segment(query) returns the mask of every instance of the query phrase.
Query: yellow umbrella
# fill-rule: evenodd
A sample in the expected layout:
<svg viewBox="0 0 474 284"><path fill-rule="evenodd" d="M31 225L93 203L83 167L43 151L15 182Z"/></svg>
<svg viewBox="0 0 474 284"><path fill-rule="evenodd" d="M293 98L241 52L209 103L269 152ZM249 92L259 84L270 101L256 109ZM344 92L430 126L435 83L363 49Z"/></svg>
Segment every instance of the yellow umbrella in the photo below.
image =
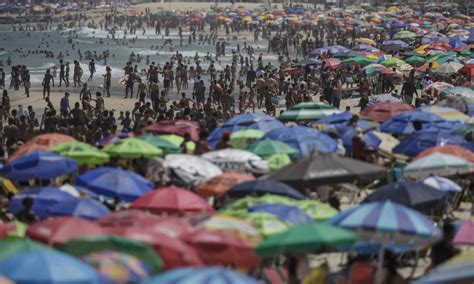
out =
<svg viewBox="0 0 474 284"><path fill-rule="evenodd" d="M417 48L415 51L420 54L424 54L425 50L429 45L425 44L426 45L423 45Z"/></svg>
<svg viewBox="0 0 474 284"><path fill-rule="evenodd" d="M381 141L381 142L378 147L379 152L386 155L391 156L393 148L397 146L400 142L400 141L389 134L377 131L373 131L374 135L376 135Z"/></svg>
<svg viewBox="0 0 474 284"><path fill-rule="evenodd" d="M199 226L205 229L223 231L231 233L239 238L247 240L254 244L258 244L263 240L260 234L257 229L253 226L251 222L239 219L228 215L219 214L215 215L201 223Z"/></svg>
<svg viewBox="0 0 474 284"><path fill-rule="evenodd" d="M250 16L246 16L241 19L245 22L252 22L252 18Z"/></svg>
<svg viewBox="0 0 474 284"><path fill-rule="evenodd" d="M372 60L377 60L379 57L376 55L372 54L368 54L366 57Z"/></svg>
<svg viewBox="0 0 474 284"><path fill-rule="evenodd" d="M358 38L357 37L356 42L364 44L371 45L375 46L376 44L377 43L373 40L368 38Z"/></svg>

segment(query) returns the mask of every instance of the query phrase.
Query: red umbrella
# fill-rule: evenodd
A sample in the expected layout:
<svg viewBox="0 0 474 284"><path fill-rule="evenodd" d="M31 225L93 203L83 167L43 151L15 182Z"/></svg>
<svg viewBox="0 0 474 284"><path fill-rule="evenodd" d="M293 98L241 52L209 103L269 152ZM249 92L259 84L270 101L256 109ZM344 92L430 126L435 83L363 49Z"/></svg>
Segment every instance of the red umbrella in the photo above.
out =
<svg viewBox="0 0 474 284"><path fill-rule="evenodd" d="M107 228L120 227L131 227L146 228L151 231L159 233L165 234L171 237L178 237L184 234L189 234L194 232L197 230L188 222L181 218L166 216L160 217L141 210L131 209L127 210L114 212L97 220L100 225Z"/></svg>
<svg viewBox="0 0 474 284"><path fill-rule="evenodd" d="M424 50L435 50L448 51L452 49L452 47L448 44L450 43L444 42L435 42L431 44Z"/></svg>
<svg viewBox="0 0 474 284"><path fill-rule="evenodd" d="M458 69L458 72L467 74L471 76L472 78L474 75L474 64L468 64L464 65L459 71Z"/></svg>
<svg viewBox="0 0 474 284"><path fill-rule="evenodd" d="M52 217L29 226L26 233L30 238L44 243L55 245L60 245L79 237L91 235L99 235L104 234L104 230L99 225L92 222L75 217Z"/></svg>
<svg viewBox="0 0 474 284"><path fill-rule="evenodd" d="M10 223L0 223L0 238L4 238L4 237L8 236L9 233L12 233L16 231L16 223L12 222L8 222Z"/></svg>
<svg viewBox="0 0 474 284"><path fill-rule="evenodd" d="M340 68L341 64L340 60L339 59L332 58L328 59L322 60L325 67L332 69L336 69Z"/></svg>
<svg viewBox="0 0 474 284"><path fill-rule="evenodd" d="M472 163L474 163L474 153L468 149L465 148L460 146L454 145L444 145L440 146L437 146L426 149L417 155L413 160L414 161L432 154L437 153L445 154L454 156L468 161Z"/></svg>
<svg viewBox="0 0 474 284"><path fill-rule="evenodd" d="M208 213L214 213L215 211L209 203L198 195L188 190L172 186L170 187L165 187L154 190L142 196L132 203L131 208L147 210L156 213L180 214L197 213L205 212Z"/></svg>
<svg viewBox="0 0 474 284"><path fill-rule="evenodd" d="M238 173L234 172L227 172L220 175L214 177L199 184L196 191L202 196L212 196L219 197L223 195L228 189L234 185L238 184L245 181L253 180L256 178L251 175Z"/></svg>
<svg viewBox="0 0 474 284"><path fill-rule="evenodd" d="M185 266L202 266L203 263L196 249L179 239L171 237L167 235L149 230L149 229L137 227L117 227L113 228L109 228L107 232L128 239L145 243L151 246L163 260L165 264L164 269L170 269Z"/></svg>
<svg viewBox="0 0 474 284"><path fill-rule="evenodd" d="M177 120L173 121L169 120L167 121L161 121L155 124L152 124L143 128L142 132L146 133L159 134L174 134L179 136L183 136L188 133L193 141L199 141L199 126L196 122L187 120Z"/></svg>
<svg viewBox="0 0 474 284"><path fill-rule="evenodd" d="M202 230L192 234L182 237L183 240L197 249L202 259L206 265L217 265L232 266L244 268L252 268L260 264L261 260L260 258L254 255L254 248L251 243L237 237L231 233L218 231L206 230Z"/></svg>
<svg viewBox="0 0 474 284"><path fill-rule="evenodd" d="M28 141L23 145L10 157L9 156L9 161L12 161L21 156L25 154L30 153L36 151L48 151L52 147L59 144L76 140L72 137L67 135L56 133L50 133L38 135L34 137Z"/></svg>
<svg viewBox="0 0 474 284"><path fill-rule="evenodd" d="M365 117L380 123L384 122L397 114L409 111L413 111L415 109L409 105L404 103L400 103L396 102L387 101L372 105L367 107L362 111L361 110L361 115Z"/></svg>

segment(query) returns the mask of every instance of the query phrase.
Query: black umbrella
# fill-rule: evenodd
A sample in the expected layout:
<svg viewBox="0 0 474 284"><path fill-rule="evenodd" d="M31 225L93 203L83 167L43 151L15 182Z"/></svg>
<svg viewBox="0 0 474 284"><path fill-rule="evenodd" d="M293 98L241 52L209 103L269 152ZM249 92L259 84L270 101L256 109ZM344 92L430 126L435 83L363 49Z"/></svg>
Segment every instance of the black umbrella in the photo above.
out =
<svg viewBox="0 0 474 284"><path fill-rule="evenodd" d="M436 189L422 183L414 182L399 182L401 183L388 184L379 188L367 197L363 202L384 201L389 200L412 208L427 214L433 213L433 210L441 209L447 195L447 193Z"/></svg>
<svg viewBox="0 0 474 284"><path fill-rule="evenodd" d="M305 196L293 188L283 183L275 181L270 180L266 180L256 179L258 180L247 181L233 186L223 195L230 197L238 197L238 198L247 196L252 195L260 196L266 194L272 194L284 196L299 200L307 198Z"/></svg>
<svg viewBox="0 0 474 284"><path fill-rule="evenodd" d="M335 154L315 154L310 156L300 158L295 162L267 176L268 179L281 181L298 188L313 187L316 185L332 184L349 183L358 180L372 180L386 176L387 170L383 167L352 159L339 156Z"/></svg>

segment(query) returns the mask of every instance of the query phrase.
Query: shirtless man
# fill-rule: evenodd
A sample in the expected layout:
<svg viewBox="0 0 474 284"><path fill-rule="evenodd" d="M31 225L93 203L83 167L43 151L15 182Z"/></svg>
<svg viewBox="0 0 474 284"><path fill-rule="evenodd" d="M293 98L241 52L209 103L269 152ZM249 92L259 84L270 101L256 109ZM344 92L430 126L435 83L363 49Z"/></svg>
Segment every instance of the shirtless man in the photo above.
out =
<svg viewBox="0 0 474 284"><path fill-rule="evenodd" d="M60 64L59 81L59 87L61 87L63 81L67 88L68 85L65 79L65 65L62 58L61 60L60 58Z"/></svg>
<svg viewBox="0 0 474 284"><path fill-rule="evenodd" d="M132 79L133 68L131 64L131 62L127 62L126 66L123 68L124 72L124 74L129 76L125 83L126 87L125 92L125 99L126 97L127 99L129 90L130 90L130 98L133 99L133 77Z"/></svg>
<svg viewBox="0 0 474 284"><path fill-rule="evenodd" d="M157 83L154 82L149 85L149 87L150 97L152 106L156 113L157 111L158 113L159 97L159 87Z"/></svg>
<svg viewBox="0 0 474 284"><path fill-rule="evenodd" d="M87 83L84 83L79 95L79 100L82 101L83 107L83 109L90 109L91 107L90 103L91 97L91 92L89 88Z"/></svg>
<svg viewBox="0 0 474 284"><path fill-rule="evenodd" d="M96 70L95 66L95 62L94 59L92 59L89 64L89 67L90 75L87 81L90 82L92 81L93 77L94 74Z"/></svg>
<svg viewBox="0 0 474 284"><path fill-rule="evenodd" d="M78 86L82 86L82 83L81 78L83 74L83 71L78 61L74 61L74 71L73 75L74 87Z"/></svg>
<svg viewBox="0 0 474 284"><path fill-rule="evenodd" d="M143 103L144 105L146 96L147 89L147 85L141 80L139 80L137 91L137 98L139 98L139 102Z"/></svg>
<svg viewBox="0 0 474 284"><path fill-rule="evenodd" d="M170 88L171 79L172 75L172 72L170 68L168 67L163 71L164 89L167 93L168 92Z"/></svg>
<svg viewBox="0 0 474 284"><path fill-rule="evenodd" d="M106 69L106 74L102 75L104 76L104 88L106 92L107 97L110 97L111 78L111 68L107 66Z"/></svg>
<svg viewBox="0 0 474 284"><path fill-rule="evenodd" d="M52 75L51 74L49 69L47 69L43 80L42 82L43 88L43 98L44 100L47 92L47 97L51 96L50 95L51 82L53 87L54 87L54 79Z"/></svg>
<svg viewBox="0 0 474 284"><path fill-rule="evenodd" d="M256 87L255 87L257 94L257 98L258 108L261 108L265 93L265 81L263 77L264 76L259 76L259 77L256 81Z"/></svg>

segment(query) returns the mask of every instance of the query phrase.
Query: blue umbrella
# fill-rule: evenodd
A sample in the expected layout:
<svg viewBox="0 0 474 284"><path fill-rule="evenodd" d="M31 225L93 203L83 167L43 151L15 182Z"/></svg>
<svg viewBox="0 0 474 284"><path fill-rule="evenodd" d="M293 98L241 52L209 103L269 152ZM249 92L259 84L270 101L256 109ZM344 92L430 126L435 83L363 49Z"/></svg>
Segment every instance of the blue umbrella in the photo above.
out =
<svg viewBox="0 0 474 284"><path fill-rule="evenodd" d="M58 154L50 152L33 152L24 155L5 165L0 170L0 175L12 180L19 181L27 181L33 179L41 179L43 180L55 178L62 175L71 173L78 168L77 162L71 159L63 157Z"/></svg>
<svg viewBox="0 0 474 284"><path fill-rule="evenodd" d="M462 47L466 45L458 36L457 38L453 38L450 40L449 41L449 45L453 48L457 48Z"/></svg>
<svg viewBox="0 0 474 284"><path fill-rule="evenodd" d="M271 214L288 223L295 225L305 223L313 222L312 218L296 206L287 205L283 204L259 204L248 208L248 212L266 212Z"/></svg>
<svg viewBox="0 0 474 284"><path fill-rule="evenodd" d="M237 272L230 269L226 269L222 267L205 267L203 268L178 268L163 273L144 282L144 284L216 284L229 283L236 284L259 284L259 281L251 277Z"/></svg>
<svg viewBox="0 0 474 284"><path fill-rule="evenodd" d="M47 210L50 216L74 216L90 220L95 220L99 218L109 214L110 210L104 205L100 202L96 200L88 198L80 198L70 201L66 202L62 202L52 206Z"/></svg>
<svg viewBox="0 0 474 284"><path fill-rule="evenodd" d="M308 155L313 152L334 153L337 151L337 142L326 134L323 133L311 128L303 126L295 126L291 127L283 127L274 129L266 133L260 140L270 139L273 140L277 140L285 143L299 150L301 155Z"/></svg>
<svg viewBox="0 0 474 284"><path fill-rule="evenodd" d="M281 182L270 180L258 179L256 180L248 181L240 183L231 187L228 191L225 192L225 196L234 197L243 197L251 195L251 196L256 195L260 196L266 194L272 194L284 196L299 200L306 199L306 197L301 193L287 184Z"/></svg>
<svg viewBox="0 0 474 284"><path fill-rule="evenodd" d="M438 284L443 283L447 284L452 283L473 283L474 279L474 271L473 269L474 265L473 252L464 252L459 255L454 257L440 265L436 267L427 274L416 280L411 283L416 284Z"/></svg>
<svg viewBox="0 0 474 284"><path fill-rule="evenodd" d="M334 45L325 47L323 47L331 53L334 54L340 52L345 52L350 51L349 49L343 46L339 45Z"/></svg>
<svg viewBox="0 0 474 284"><path fill-rule="evenodd" d="M350 152L352 151L352 141L354 137L358 134L356 129L353 127L349 127L349 126L342 129L340 129L342 133L340 137L346 150ZM371 131L362 135L362 139L368 148L375 149L381 144L382 140L376 135Z"/></svg>
<svg viewBox="0 0 474 284"><path fill-rule="evenodd" d="M449 39L445 37L438 37L432 36L434 37L423 37L422 42L424 44L428 44L434 42L449 42Z"/></svg>
<svg viewBox="0 0 474 284"><path fill-rule="evenodd" d="M360 50L359 51L377 52L378 50L378 49L372 46L365 44L358 44L353 47L352 50L356 51Z"/></svg>
<svg viewBox="0 0 474 284"><path fill-rule="evenodd" d="M444 192L451 192L458 193L462 191L462 187L457 184L449 179L447 178L435 176L429 176L431 177L427 177L417 180L417 182L430 186Z"/></svg>
<svg viewBox="0 0 474 284"><path fill-rule="evenodd" d="M73 257L59 251L47 250L38 250L29 252L21 252L11 256L0 262L0 273L10 279L18 283L29 283L33 284L48 283L77 283L92 284L99 283L99 276L95 269Z"/></svg>
<svg viewBox="0 0 474 284"><path fill-rule="evenodd" d="M354 115L353 113L349 112L343 112L339 113L335 113L328 116L320 119L313 123L318 124L329 124L337 126L347 126L347 125L350 120ZM368 124L365 120L359 117L359 119L357 125L359 127L364 131L374 128Z"/></svg>
<svg viewBox="0 0 474 284"><path fill-rule="evenodd" d="M55 187L51 186L46 186L48 187L35 188L21 192L17 195L13 197L8 206L8 210L14 213L20 212L23 208L23 199L28 197L34 200L32 210L41 218L46 217L48 208L56 204L65 202L69 202L74 200L73 196L67 193L62 191Z"/></svg>
<svg viewBox="0 0 474 284"><path fill-rule="evenodd" d="M423 151L427 149L435 146L448 144L449 145L457 145L468 149L474 152L474 145L470 144L467 140L460 136L453 135L447 132L439 131L435 132L429 131L421 131L408 136L402 140L393 150L394 153L398 153L413 157L417 155Z"/></svg>
<svg viewBox="0 0 474 284"><path fill-rule="evenodd" d="M387 40L382 43L382 48L391 49L397 49L408 48L409 46L408 44L401 40Z"/></svg>
<svg viewBox="0 0 474 284"><path fill-rule="evenodd" d="M275 128L283 127L285 125L273 117L263 114L257 114L249 113L235 116L229 120L225 122L220 126L212 131L209 136L207 141L210 148L215 148L221 139L225 131L227 131L231 133L243 129L257 129L262 131L267 132Z"/></svg>
<svg viewBox="0 0 474 284"><path fill-rule="evenodd" d="M106 167L101 167L87 172L79 176L76 181L77 185L82 186L98 194L112 198L117 197L121 200L128 202L132 202L139 197L153 189L153 185L145 178L135 173L118 168Z"/></svg>
<svg viewBox="0 0 474 284"><path fill-rule="evenodd" d="M426 127L435 125L438 123L442 123L447 121L435 114L418 110L414 111L401 113L394 116L380 125L381 131L389 133L400 134L410 134L416 131L413 123L420 122L422 129L426 128Z"/></svg>

